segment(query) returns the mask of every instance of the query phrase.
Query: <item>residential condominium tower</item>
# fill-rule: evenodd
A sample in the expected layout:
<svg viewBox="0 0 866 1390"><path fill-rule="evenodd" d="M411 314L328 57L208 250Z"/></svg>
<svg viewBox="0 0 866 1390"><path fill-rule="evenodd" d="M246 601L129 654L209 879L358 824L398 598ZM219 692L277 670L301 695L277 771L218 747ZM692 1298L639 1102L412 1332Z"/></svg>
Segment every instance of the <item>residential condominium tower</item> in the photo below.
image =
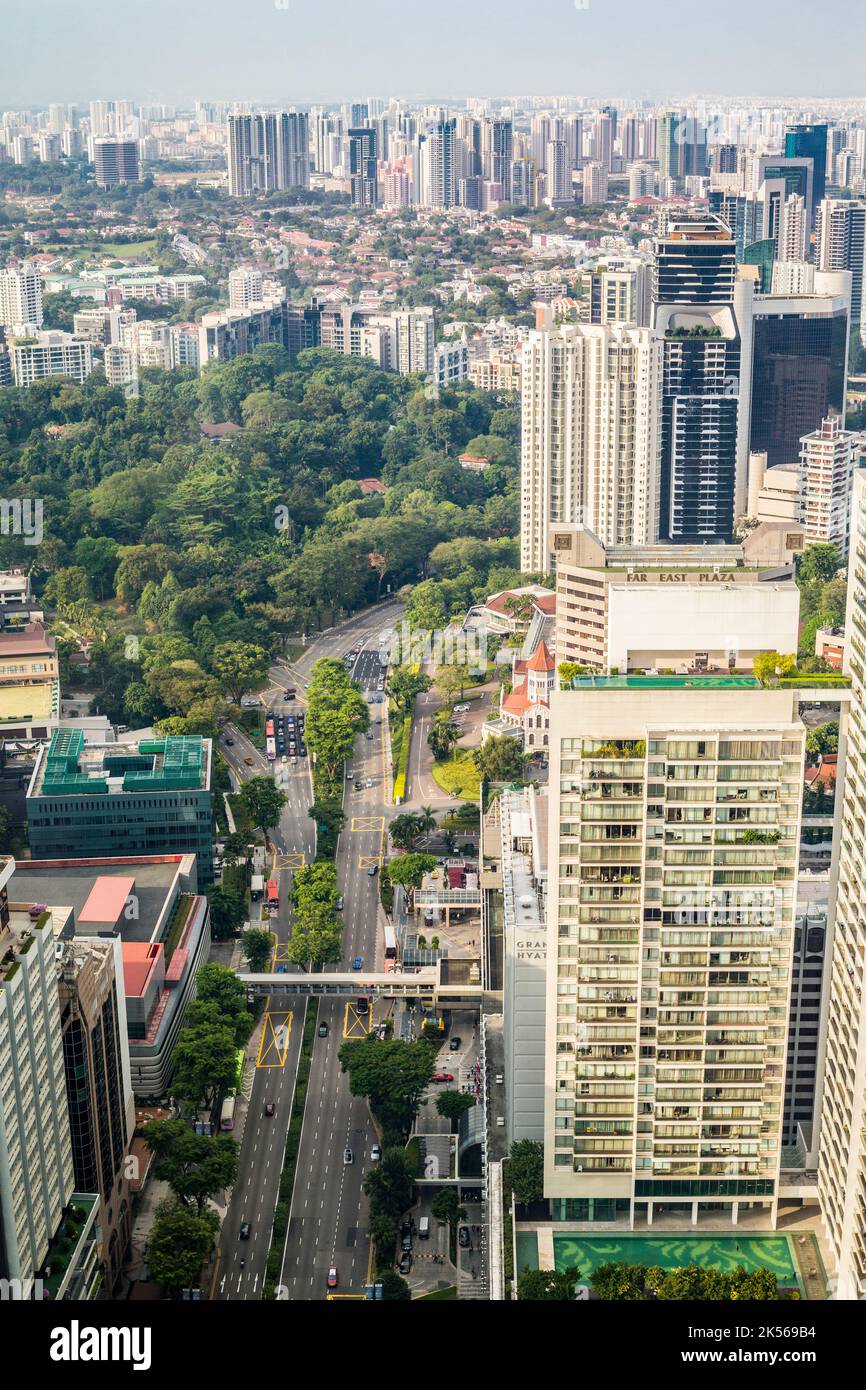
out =
<svg viewBox="0 0 866 1390"><path fill-rule="evenodd" d="M841 705L840 740L840 774L844 772L843 791L830 884L830 966L827 1010L824 1022L824 1066L818 1186L825 1233L836 1262L836 1297L846 1299L866 1300L866 1005L866 917L863 906L866 877L866 846L862 830L866 792L866 472L857 469L854 476L846 626L845 668L851 679L851 706Z"/></svg>
<svg viewBox="0 0 866 1390"><path fill-rule="evenodd" d="M545 1192L561 1219L618 1222L641 1228L687 1213L695 1225L706 1210L736 1222L743 1207L763 1206L774 1223L778 1194L805 732L791 690L763 689L753 677L579 676L551 697L550 815L545 1120Z"/></svg>
<svg viewBox="0 0 866 1390"><path fill-rule="evenodd" d="M662 340L649 329L622 325L567 325L530 332L522 350L522 455L521 568L526 572L548 572L555 564L550 542L550 527L563 522L583 522L606 544L648 544L656 538L661 414Z"/></svg>

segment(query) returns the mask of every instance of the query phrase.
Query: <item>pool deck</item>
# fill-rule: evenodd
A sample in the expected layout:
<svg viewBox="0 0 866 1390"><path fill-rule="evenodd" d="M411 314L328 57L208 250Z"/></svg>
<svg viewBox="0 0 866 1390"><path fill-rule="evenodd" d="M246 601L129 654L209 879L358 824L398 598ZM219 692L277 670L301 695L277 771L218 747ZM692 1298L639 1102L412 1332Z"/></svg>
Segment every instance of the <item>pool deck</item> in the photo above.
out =
<svg viewBox="0 0 866 1390"><path fill-rule="evenodd" d="M555 1238L570 1236L579 1240L621 1239L623 1244L634 1239L663 1241L679 1235L686 1240L729 1239L786 1238L802 1296L808 1301L822 1301L828 1298L828 1270L831 1264L824 1242L820 1222L812 1208L781 1207L776 1231L768 1230L758 1211L748 1215L752 1218L736 1227L713 1218L711 1213L703 1213L697 1227L687 1218L671 1213L661 1222L648 1226L642 1221L631 1232L618 1223L588 1223L567 1222L545 1223L516 1223L515 1238L533 1236L537 1246L538 1269L556 1269Z"/></svg>

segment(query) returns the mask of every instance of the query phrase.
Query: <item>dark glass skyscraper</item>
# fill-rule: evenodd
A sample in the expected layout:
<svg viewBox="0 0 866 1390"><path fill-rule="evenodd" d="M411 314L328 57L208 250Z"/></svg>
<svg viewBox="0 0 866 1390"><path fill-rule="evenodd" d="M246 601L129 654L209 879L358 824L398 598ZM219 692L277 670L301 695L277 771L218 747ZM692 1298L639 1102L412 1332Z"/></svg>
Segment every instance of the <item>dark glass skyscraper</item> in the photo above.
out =
<svg viewBox="0 0 866 1390"><path fill-rule="evenodd" d="M731 539L736 512L741 341L735 311L736 250L734 236L720 217L675 221L656 243L653 268L652 325L665 335L659 523L660 539L693 544Z"/></svg>
<svg viewBox="0 0 866 1390"><path fill-rule="evenodd" d="M798 124L788 128L785 139L785 157L811 157L814 165L813 184L813 204L812 211L825 196L827 152L827 124Z"/></svg>
<svg viewBox="0 0 866 1390"><path fill-rule="evenodd" d="M826 416L844 416L848 321L846 307L832 308L834 301L816 299L813 310L803 310L803 301L780 299L770 298L756 302L753 329L753 355L750 450L767 452L768 467L798 462L801 437L815 430Z"/></svg>
<svg viewBox="0 0 866 1390"><path fill-rule="evenodd" d="M377 154L377 138L375 129L367 127L349 129L348 133L349 145L349 167L353 207L375 207L378 201Z"/></svg>

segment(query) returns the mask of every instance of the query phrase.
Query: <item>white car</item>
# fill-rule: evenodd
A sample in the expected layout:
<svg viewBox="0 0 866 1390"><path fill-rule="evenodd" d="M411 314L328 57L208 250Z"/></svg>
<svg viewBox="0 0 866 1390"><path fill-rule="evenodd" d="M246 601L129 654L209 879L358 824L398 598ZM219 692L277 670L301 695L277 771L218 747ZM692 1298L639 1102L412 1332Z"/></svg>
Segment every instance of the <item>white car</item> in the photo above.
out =
<svg viewBox="0 0 866 1390"><path fill-rule="evenodd" d="M371 1161L376 1162L381 1161L382 1154L381 1147L377 1144L371 1148Z"/></svg>
<svg viewBox="0 0 866 1390"><path fill-rule="evenodd" d="M453 708L453 713L464 713L468 711L470 707L468 703L462 703L456 704Z"/></svg>

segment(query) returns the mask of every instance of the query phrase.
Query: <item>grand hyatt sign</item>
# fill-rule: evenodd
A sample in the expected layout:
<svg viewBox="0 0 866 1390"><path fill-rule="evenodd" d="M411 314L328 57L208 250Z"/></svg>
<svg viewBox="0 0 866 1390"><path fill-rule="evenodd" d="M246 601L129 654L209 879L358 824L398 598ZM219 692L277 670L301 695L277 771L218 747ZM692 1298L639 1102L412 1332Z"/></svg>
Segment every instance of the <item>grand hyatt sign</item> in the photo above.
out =
<svg viewBox="0 0 866 1390"><path fill-rule="evenodd" d="M657 571L651 572L629 572L626 577L628 583L645 583L649 582L670 583L726 583L737 582L738 574L734 572Z"/></svg>

